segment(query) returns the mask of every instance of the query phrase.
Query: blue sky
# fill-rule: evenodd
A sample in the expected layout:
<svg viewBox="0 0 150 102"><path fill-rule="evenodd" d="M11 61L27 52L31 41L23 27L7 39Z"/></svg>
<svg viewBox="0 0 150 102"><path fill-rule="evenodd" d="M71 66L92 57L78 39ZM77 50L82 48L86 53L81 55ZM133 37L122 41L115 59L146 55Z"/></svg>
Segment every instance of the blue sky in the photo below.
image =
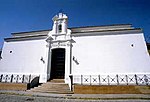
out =
<svg viewBox="0 0 150 102"><path fill-rule="evenodd" d="M69 27L91 26L105 25L116 24L133 24L134 27L141 28L144 30L144 35L150 43L150 39L148 40L148 36L150 36L149 30L150 28L150 0L0 0L0 47L2 47L3 42L3 38L11 37L11 33L16 32L22 32L38 30L44 30L51 29L52 27L52 17L58 13L61 8L69 17L69 21L68 23Z"/></svg>

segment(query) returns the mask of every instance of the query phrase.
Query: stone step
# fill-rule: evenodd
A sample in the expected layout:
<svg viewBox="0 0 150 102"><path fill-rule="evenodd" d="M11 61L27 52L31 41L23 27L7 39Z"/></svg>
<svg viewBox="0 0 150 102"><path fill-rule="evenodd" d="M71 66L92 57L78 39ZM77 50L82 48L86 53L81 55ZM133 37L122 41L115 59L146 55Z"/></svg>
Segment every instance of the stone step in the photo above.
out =
<svg viewBox="0 0 150 102"><path fill-rule="evenodd" d="M60 88L62 87L37 87L33 89L39 90L37 89L50 90L69 90L69 88L65 87Z"/></svg>
<svg viewBox="0 0 150 102"><path fill-rule="evenodd" d="M64 89L31 89L31 91L45 91L43 92L48 91L64 91L69 92L71 90L67 89L63 90Z"/></svg>
<svg viewBox="0 0 150 102"><path fill-rule="evenodd" d="M68 90L70 88L66 87L36 87L32 89L44 89L42 90L46 89L59 90Z"/></svg>
<svg viewBox="0 0 150 102"><path fill-rule="evenodd" d="M65 83L64 79L52 79L54 80L50 80L47 82L59 83Z"/></svg>
<svg viewBox="0 0 150 102"><path fill-rule="evenodd" d="M68 87L68 85L66 84L45 84L40 86L41 87L48 87L49 88L58 87L62 88L63 87Z"/></svg>
<svg viewBox="0 0 150 102"><path fill-rule="evenodd" d="M52 82L49 82L41 84L44 85L55 85L56 84L60 85L67 84L65 83L58 83Z"/></svg>
<svg viewBox="0 0 150 102"><path fill-rule="evenodd" d="M63 90L59 89L32 89L29 91L33 92L37 92L50 93L59 93L57 94L61 93L65 94L74 93L68 89Z"/></svg>
<svg viewBox="0 0 150 102"><path fill-rule="evenodd" d="M37 90L39 89L46 90L70 90L67 88L56 88L58 87L54 88L49 88L45 87L47 88L39 87L41 88L37 87L39 88L33 88Z"/></svg>
<svg viewBox="0 0 150 102"><path fill-rule="evenodd" d="M49 91L45 90L47 91L43 90L45 91L41 90L35 90L37 91L33 90L32 92L37 92L44 93L48 93L61 94L73 94L73 92L71 91Z"/></svg>
<svg viewBox="0 0 150 102"><path fill-rule="evenodd" d="M37 87L42 87L46 88L44 87L51 88L56 87L60 88L64 88L64 87L68 88L68 84L62 83L54 83L49 82L45 83ZM35 86L35 88L36 88L36 87Z"/></svg>
<svg viewBox="0 0 150 102"><path fill-rule="evenodd" d="M74 92L70 91L68 84L65 84L64 80L62 79L54 79L46 83L40 85L40 86L32 88L30 91L35 92L52 93L65 94L71 94Z"/></svg>

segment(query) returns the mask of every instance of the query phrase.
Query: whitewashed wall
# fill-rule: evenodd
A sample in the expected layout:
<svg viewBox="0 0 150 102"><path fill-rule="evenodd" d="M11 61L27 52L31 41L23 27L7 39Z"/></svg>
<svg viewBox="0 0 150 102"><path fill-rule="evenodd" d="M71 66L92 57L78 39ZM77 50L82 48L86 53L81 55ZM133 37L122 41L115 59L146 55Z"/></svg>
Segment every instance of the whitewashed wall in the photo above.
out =
<svg viewBox="0 0 150 102"><path fill-rule="evenodd" d="M46 46L46 41L44 40L30 40L26 41L20 41L8 42L4 42L3 50L2 54L2 58L0 62L0 73L4 73L9 74L7 73L18 74L25 74L25 75L29 74L34 75L47 74L47 59L46 55L48 50L47 50L48 48ZM42 59L44 60L41 60Z"/></svg>
<svg viewBox="0 0 150 102"><path fill-rule="evenodd" d="M148 54L144 39L142 32L141 34L133 34L115 35L111 35L91 36L87 36L73 37L76 43L73 44L73 55L72 53L73 58L72 71L73 75L91 75L108 74L106 75L113 74L127 74L146 73L150 73L150 58Z"/></svg>

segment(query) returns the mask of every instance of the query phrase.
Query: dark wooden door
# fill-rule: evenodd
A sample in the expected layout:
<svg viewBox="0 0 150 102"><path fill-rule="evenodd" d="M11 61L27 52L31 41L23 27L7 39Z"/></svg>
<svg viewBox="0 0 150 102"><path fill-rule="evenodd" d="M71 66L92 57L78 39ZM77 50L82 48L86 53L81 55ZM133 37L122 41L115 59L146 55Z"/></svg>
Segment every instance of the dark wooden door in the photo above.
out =
<svg viewBox="0 0 150 102"><path fill-rule="evenodd" d="M51 79L63 79L64 78L65 70L65 49L61 48L57 49L53 49L52 52L51 68Z"/></svg>

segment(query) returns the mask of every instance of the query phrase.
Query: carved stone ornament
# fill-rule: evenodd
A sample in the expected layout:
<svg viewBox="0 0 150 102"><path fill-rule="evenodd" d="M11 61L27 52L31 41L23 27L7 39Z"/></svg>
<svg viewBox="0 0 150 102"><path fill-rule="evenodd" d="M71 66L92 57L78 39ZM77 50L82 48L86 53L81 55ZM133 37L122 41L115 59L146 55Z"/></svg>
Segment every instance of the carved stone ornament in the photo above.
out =
<svg viewBox="0 0 150 102"><path fill-rule="evenodd" d="M66 42L55 42L54 44L53 42L51 46L54 47L66 46Z"/></svg>

